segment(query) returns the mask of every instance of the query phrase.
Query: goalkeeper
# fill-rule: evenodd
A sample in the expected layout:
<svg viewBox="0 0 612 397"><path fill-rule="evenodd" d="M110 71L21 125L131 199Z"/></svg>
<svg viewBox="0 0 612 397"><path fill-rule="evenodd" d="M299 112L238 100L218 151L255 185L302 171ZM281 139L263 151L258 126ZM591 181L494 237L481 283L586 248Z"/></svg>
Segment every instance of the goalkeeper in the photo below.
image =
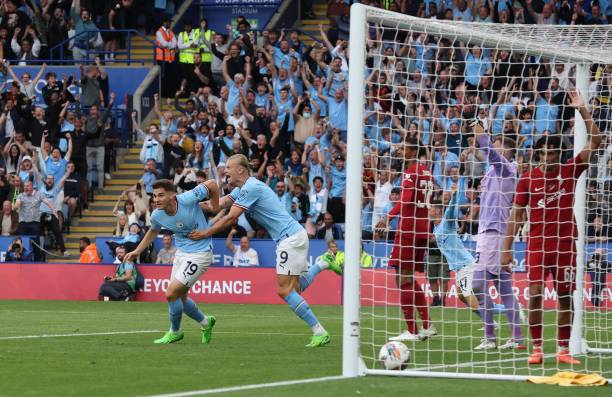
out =
<svg viewBox="0 0 612 397"><path fill-rule="evenodd" d="M327 244L329 249L321 256L321 259L329 264L329 269L343 269L345 259L345 255L344 251L339 251L337 244L334 240L329 240ZM361 252L360 265L363 268L371 268L373 261L371 256L362 248Z"/></svg>
<svg viewBox="0 0 612 397"><path fill-rule="evenodd" d="M447 209L443 212L444 205L440 202L432 203L429 216L434 225L434 234L439 249L446 259L450 270L455 272L455 276L456 284L459 289L458 294L459 299L475 313L479 318L483 318L478 301L474 295L472 287L475 264L475 259L465 247L458 234L458 223L457 188L455 185L452 190L449 204ZM481 344L474 349L477 350L482 350L490 348L487 343L486 339ZM493 348L497 347L493 344Z"/></svg>

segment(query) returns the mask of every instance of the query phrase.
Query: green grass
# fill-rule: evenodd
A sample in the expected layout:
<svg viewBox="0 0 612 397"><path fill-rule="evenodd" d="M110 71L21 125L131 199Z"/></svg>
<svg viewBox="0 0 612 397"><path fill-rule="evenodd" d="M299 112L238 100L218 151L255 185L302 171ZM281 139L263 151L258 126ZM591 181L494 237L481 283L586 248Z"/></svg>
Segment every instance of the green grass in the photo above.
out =
<svg viewBox="0 0 612 397"><path fill-rule="evenodd" d="M284 305L201 305L206 312L216 315L218 320L212 344L205 346L200 343L199 329L189 318L184 319L185 339L177 344L161 346L151 343L168 328L166 306L160 303L65 302L57 301L0 301L0 396L138 396L339 375L341 371L341 306L314 306L315 312L332 335L332 343L323 349L305 349L310 332ZM603 388L570 389L513 382L475 381L419 378L369 377L340 380L222 394L228 396L356 396L402 395L435 392L431 395L475 395L518 396L548 393L560 396L607 395L610 391ZM432 314L442 335L424 343L408 345L413 353L412 368L421 368L428 363L432 364L499 360L499 354L472 354L470 349L479 334L468 321L469 311L450 309L433 309ZM370 330L388 328L391 334L399 330L400 323L379 318L372 320L373 315L395 317L400 313L364 310L362 348L366 357L373 356L388 335ZM489 373L508 373L513 366L525 367L523 357L519 355L520 360L513 363L449 368L448 371L469 371L486 368ZM22 339L5 339L11 336L121 332L155 331L159 332ZM610 360L592 357L579 370L593 369L598 365L611 377ZM554 359L545 368L553 369Z"/></svg>

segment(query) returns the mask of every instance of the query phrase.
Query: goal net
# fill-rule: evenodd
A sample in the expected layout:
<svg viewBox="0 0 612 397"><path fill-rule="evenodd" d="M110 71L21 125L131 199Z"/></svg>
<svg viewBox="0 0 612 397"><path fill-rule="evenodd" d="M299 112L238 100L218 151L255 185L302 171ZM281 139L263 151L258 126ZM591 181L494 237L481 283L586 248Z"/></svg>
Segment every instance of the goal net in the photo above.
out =
<svg viewBox="0 0 612 397"><path fill-rule="evenodd" d="M598 373L612 379L612 167L611 112L612 72L612 29L608 26L546 26L466 23L416 18L355 4L351 10L346 247L343 371L345 375L372 374L503 379L521 380L528 376L551 375L560 370ZM407 346L411 356L404 370L387 370L379 359L380 348L396 338ZM511 246L512 274L501 267L507 230L517 229ZM359 269L361 250L373 256L373 268ZM542 364L528 364L530 360L540 348ZM591 148L586 162L582 161L584 147Z"/></svg>

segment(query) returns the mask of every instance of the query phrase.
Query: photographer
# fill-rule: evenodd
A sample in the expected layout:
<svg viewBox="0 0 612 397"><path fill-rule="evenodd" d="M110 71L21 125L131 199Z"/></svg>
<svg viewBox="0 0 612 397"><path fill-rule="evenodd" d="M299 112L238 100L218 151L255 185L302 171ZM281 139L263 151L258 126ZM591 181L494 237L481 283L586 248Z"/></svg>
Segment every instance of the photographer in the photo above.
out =
<svg viewBox="0 0 612 397"><path fill-rule="evenodd" d="M6 255L5 262L28 262L33 261L32 252L26 250L20 237L16 237L13 241L8 247Z"/></svg>
<svg viewBox="0 0 612 397"><path fill-rule="evenodd" d="M133 263L123 263L126 252L126 248L123 246L118 246L115 251L116 255L116 260L115 262L117 265L114 276L105 276L104 281L99 290L99 299L101 300L107 297L114 301L125 300L129 300L130 296L134 294L136 290L135 283L136 283L137 271Z"/></svg>

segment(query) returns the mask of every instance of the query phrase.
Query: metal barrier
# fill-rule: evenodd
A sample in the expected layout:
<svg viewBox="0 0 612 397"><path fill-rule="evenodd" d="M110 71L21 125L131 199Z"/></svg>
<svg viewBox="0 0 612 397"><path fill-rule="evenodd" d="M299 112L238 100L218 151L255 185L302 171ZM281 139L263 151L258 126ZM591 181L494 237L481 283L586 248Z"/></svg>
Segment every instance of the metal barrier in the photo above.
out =
<svg viewBox="0 0 612 397"><path fill-rule="evenodd" d="M69 38L56 45L49 50L50 54L50 59L45 61L52 63L60 63L75 62L86 63L93 62L96 57L104 58L104 54L113 54L117 56L127 55L127 59L115 59L103 60L108 63L126 63L129 65L133 63L139 63L144 64L152 61L157 64L155 54L158 45L152 40L144 34L134 29L110 30L105 30L101 29L93 31L84 31L71 38ZM108 32L119 33L124 34L122 38L126 40L126 49L115 51L106 51L98 49L90 45L91 39L100 34ZM78 38L83 38L86 37L87 47L84 49L86 54L85 59L75 61L74 59L66 60L68 44ZM132 36L142 37L150 46L151 54L151 58L132 58L131 52L132 48ZM35 60L39 63L44 60Z"/></svg>

